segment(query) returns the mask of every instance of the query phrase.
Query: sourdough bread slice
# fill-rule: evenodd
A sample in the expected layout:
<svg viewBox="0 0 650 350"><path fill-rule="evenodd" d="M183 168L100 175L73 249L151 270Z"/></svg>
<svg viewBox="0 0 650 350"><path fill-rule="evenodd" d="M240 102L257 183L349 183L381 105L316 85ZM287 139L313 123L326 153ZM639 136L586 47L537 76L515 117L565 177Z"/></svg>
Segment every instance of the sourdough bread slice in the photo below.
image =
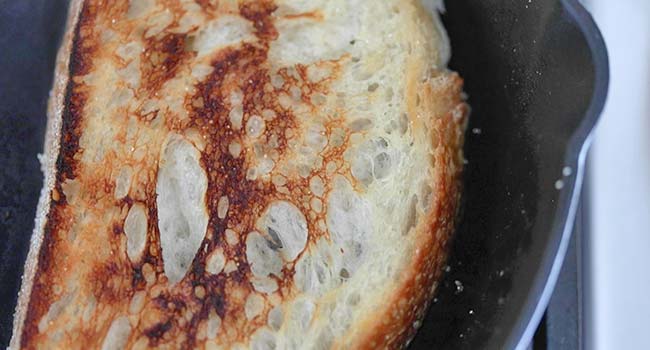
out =
<svg viewBox="0 0 650 350"><path fill-rule="evenodd" d="M121 349L126 348L204 348L305 349L403 347L413 335L433 294L453 228L459 197L463 134L468 109L462 98L462 79L445 68L450 50L433 2L422 4L416 0L167 1L159 0L117 1L73 0L51 97L43 166L45 181L15 317L11 348Z"/></svg>

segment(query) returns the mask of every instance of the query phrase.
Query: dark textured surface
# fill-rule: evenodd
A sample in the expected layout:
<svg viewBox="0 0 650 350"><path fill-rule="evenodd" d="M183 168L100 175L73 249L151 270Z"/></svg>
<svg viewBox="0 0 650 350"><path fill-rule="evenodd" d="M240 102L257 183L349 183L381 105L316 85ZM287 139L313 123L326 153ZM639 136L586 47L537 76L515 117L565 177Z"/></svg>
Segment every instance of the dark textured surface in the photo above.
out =
<svg viewBox="0 0 650 350"><path fill-rule="evenodd" d="M565 223L572 220L569 211L580 147L596 118L603 101L595 101L596 108L588 111L596 88L596 71L590 47L574 16L561 1L473 0L446 1L447 11L444 20L451 40L453 57L450 66L462 74L472 110L465 148L467 160L463 212L446 273L430 311L412 345L413 349L447 348L451 349L508 348L516 346L539 302L560 244L569 241ZM571 175L563 177L562 172L565 165L571 166ZM561 178L564 188L558 191L554 185Z"/></svg>
<svg viewBox="0 0 650 350"><path fill-rule="evenodd" d="M42 175L37 157L42 148L46 119L45 115L48 93L52 81L55 55L64 24L66 8L64 2L35 0L4 1L0 2L0 228L0 347L7 346L10 337L14 310L25 258L33 226L36 206L42 184Z"/></svg>
<svg viewBox="0 0 650 350"><path fill-rule="evenodd" d="M550 269L549 259L557 253L575 179L575 171L564 179L566 187L560 192L553 185L560 178L565 162L575 167L578 146L596 118L583 121L594 87L594 66L584 36L558 1L496 0L447 0L448 13L444 18L451 37L454 57L450 66L463 75L473 111L467 137L464 211L450 261L437 298L412 346L417 349L442 348L500 348L513 345L530 318ZM0 297L3 312L0 316L0 345L7 345L11 332L12 316L42 179L36 155L42 148L47 94L51 83L55 53L65 17L65 1L39 0L0 0L0 154Z"/></svg>

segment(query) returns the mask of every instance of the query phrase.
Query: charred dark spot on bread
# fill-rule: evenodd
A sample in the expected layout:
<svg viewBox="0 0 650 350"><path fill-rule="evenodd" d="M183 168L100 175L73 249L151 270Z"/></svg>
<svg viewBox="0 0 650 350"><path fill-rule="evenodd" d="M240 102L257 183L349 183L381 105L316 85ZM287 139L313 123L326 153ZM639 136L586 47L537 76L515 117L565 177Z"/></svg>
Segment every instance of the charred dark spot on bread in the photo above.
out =
<svg viewBox="0 0 650 350"><path fill-rule="evenodd" d="M57 182L61 182L66 179L73 179L75 176L75 171L76 163L75 156L79 150L79 129L87 97L84 91L83 84L72 78L68 83L62 120L60 147L60 151L57 162L57 173L58 177ZM92 66L91 57L95 48L95 40L92 30L93 25L90 7L84 6L81 17L85 19L78 23L75 32L69 70L75 76L80 76L85 74L91 70Z"/></svg>
<svg viewBox="0 0 650 350"><path fill-rule="evenodd" d="M144 87L150 94L156 93L165 82L174 77L179 65L193 53L185 52L186 39L188 38L187 34L170 33L150 38L145 41L145 48L141 55L141 68L144 79L143 83Z"/></svg>
<svg viewBox="0 0 650 350"><path fill-rule="evenodd" d="M260 1L247 1L240 4L239 13L240 11L241 16L245 18L251 22L256 30L256 34L261 40L268 41L277 38L278 33L274 25L271 15L277 8L273 1L269 0L262 0Z"/></svg>
<svg viewBox="0 0 650 350"><path fill-rule="evenodd" d="M150 338L150 345L155 346L157 345L159 341L164 335L168 331L172 328L172 322L168 320L169 321L159 323L149 328L144 331L145 335Z"/></svg>

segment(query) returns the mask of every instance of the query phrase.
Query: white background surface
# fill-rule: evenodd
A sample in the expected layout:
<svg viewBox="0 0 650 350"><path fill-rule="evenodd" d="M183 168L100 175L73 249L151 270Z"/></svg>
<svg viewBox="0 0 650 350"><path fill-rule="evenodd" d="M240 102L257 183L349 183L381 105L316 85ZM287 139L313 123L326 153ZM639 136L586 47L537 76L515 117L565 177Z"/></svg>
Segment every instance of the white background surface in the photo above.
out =
<svg viewBox="0 0 650 350"><path fill-rule="evenodd" d="M587 4L602 32L609 51L611 73L609 95L605 109L595 135L590 161L590 192L591 200L590 257L589 265L591 284L586 286L591 294L591 305L586 305L587 326L585 330L587 349L650 349L650 0L588 0Z"/></svg>

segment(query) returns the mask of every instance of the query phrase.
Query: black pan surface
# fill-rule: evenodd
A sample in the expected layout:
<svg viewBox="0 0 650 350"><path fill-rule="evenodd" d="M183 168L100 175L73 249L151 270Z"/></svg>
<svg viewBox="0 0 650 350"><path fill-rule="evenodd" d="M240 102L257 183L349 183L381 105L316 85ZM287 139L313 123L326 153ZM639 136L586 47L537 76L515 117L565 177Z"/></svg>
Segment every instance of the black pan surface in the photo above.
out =
<svg viewBox="0 0 650 350"><path fill-rule="evenodd" d="M569 241L582 179L582 173L589 136L604 105L608 82L607 54L602 38L590 16L576 0L556 1L524 0L446 0L447 13L443 18L451 40L453 57L450 66L464 77L472 111L465 150L468 163L465 169L463 211L447 270L435 300L412 345L414 349L448 348L459 349L506 349L527 346L548 302Z"/></svg>
<svg viewBox="0 0 650 350"><path fill-rule="evenodd" d="M444 20L452 42L453 54L451 67L464 77L472 113L467 134L464 202L459 227L446 273L427 317L411 345L413 349L448 348L513 348L527 344L548 300L567 245L581 181L586 142L604 102L608 77L606 52L602 40L589 15L573 0L449 0ZM5 347L10 339L13 314L42 180L37 154L41 152L46 120L45 109L53 72L55 55L63 28L67 6L65 0L0 0L0 190L0 346Z"/></svg>

